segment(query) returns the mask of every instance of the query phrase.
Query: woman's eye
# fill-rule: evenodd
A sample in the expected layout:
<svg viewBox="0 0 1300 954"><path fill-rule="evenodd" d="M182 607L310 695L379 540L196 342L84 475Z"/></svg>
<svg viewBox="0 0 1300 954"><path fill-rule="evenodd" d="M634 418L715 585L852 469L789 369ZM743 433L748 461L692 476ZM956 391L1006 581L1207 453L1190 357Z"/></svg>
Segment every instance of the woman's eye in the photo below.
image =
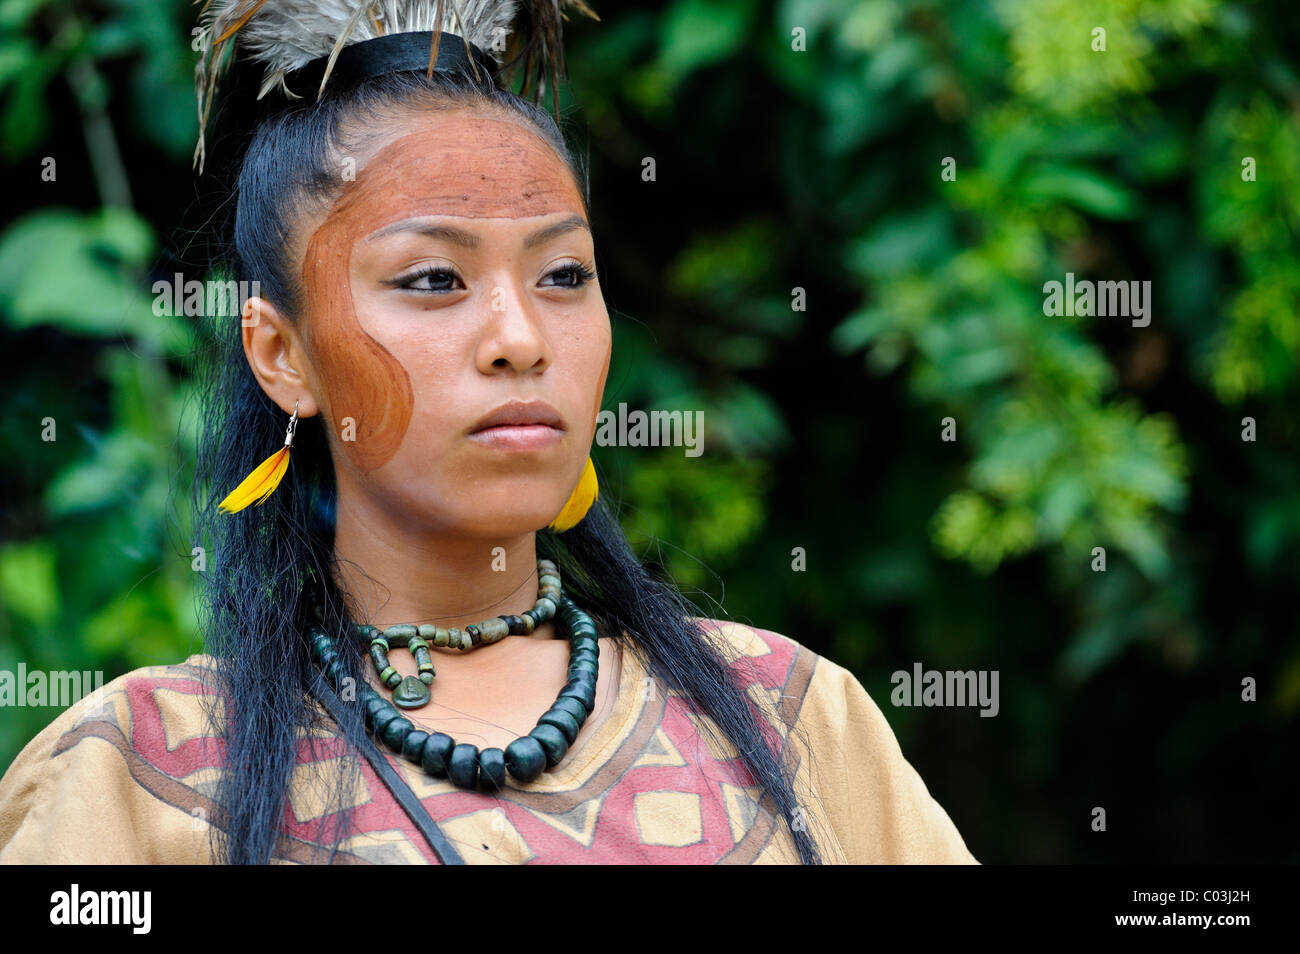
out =
<svg viewBox="0 0 1300 954"><path fill-rule="evenodd" d="M455 290L455 286L446 283L458 281L456 273L450 269L442 268L433 268L424 270L407 278L398 281L398 286L405 289L426 292L444 292Z"/></svg>
<svg viewBox="0 0 1300 954"><path fill-rule="evenodd" d="M579 263L569 263L551 272L548 277L561 277L561 281L555 283L557 287L578 288L593 280L596 275L593 270Z"/></svg>
<svg viewBox="0 0 1300 954"><path fill-rule="evenodd" d="M447 268L428 268L408 277L395 280L393 284L402 289L430 293L446 293L457 289L459 278L455 271ZM577 262L567 264L550 272L547 277L554 280L550 283L553 287L570 288L580 288L595 278L595 271L582 264Z"/></svg>

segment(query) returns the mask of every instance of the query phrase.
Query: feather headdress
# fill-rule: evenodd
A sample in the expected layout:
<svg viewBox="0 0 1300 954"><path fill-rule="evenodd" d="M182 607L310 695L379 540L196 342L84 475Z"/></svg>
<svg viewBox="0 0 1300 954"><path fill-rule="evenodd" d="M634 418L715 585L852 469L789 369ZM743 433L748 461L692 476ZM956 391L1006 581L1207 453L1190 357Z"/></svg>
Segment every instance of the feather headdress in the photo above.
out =
<svg viewBox="0 0 1300 954"><path fill-rule="evenodd" d="M195 69L200 131L193 160L202 173L206 153L205 133L218 81L230 68L236 55L261 64L264 70L257 96L259 101L275 88L287 99L301 98L285 83L286 75L313 65L324 65L316 97L321 96L340 52L348 45L397 34L430 32L428 74L434 70L443 33L462 38L468 55L472 47L489 52L500 66L518 68L525 78L519 95L539 100L548 88L555 90L564 74L561 20L569 19L562 8L568 7L599 21L597 14L582 0L444 0L206 0L200 12L196 46L201 53Z"/></svg>

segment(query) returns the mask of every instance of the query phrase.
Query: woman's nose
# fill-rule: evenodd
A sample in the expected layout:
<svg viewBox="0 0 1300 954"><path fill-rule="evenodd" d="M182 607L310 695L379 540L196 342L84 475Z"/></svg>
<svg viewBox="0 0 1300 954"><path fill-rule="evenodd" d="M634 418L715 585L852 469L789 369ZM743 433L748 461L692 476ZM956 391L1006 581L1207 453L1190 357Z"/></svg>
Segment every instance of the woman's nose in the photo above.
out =
<svg viewBox="0 0 1300 954"><path fill-rule="evenodd" d="M523 288L513 283L500 283L493 287L488 297L488 309L484 336L480 349L480 365L484 370L502 367L502 361L518 371L525 371L546 363L549 359L548 346L537 309Z"/></svg>

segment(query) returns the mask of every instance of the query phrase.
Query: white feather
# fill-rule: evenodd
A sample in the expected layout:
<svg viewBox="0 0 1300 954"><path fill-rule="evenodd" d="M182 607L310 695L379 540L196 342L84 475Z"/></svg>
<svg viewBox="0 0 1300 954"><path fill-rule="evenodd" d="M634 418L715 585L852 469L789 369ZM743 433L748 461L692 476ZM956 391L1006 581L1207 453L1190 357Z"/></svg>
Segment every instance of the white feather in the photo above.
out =
<svg viewBox="0 0 1300 954"><path fill-rule="evenodd" d="M268 74L282 74L301 67L312 60L330 54L342 36L346 45L397 32L440 30L460 36L488 51L498 28L508 32L517 10L517 0L445 0L441 26L433 26L438 0L373 0L369 3L344 0L267 0L236 35L242 55L265 64ZM213 41L248 10L251 0L213 0L200 19L201 28ZM372 15L358 15L358 7L368 7Z"/></svg>
<svg viewBox="0 0 1300 954"><path fill-rule="evenodd" d="M199 102L199 140L194 149L194 162L202 173L205 153L204 135L220 75L228 68L234 56L264 65L258 96L263 97L276 87L291 96L284 75L322 56L334 57L346 45L400 32L437 30L465 38L502 63L507 39L519 13L520 0L406 0L207 0L199 14L199 60L194 69L194 82ZM594 19L599 19L583 0L538 0L558 20L567 5ZM434 23L441 5L442 23ZM321 91L330 77L326 68Z"/></svg>
<svg viewBox="0 0 1300 954"><path fill-rule="evenodd" d="M442 0L441 24L435 24L440 0L208 0L200 14L198 36L200 53L195 72L200 132L194 159L201 172L205 151L204 132L219 76L227 69L236 48L239 56L265 66L258 98L277 87L286 92L284 75L318 58L334 55L347 45L394 33L438 30L466 38L502 63L504 44L518 13L519 0ZM565 4L589 12L582 0L549 0L558 12ZM218 47L217 42L254 7L256 11Z"/></svg>

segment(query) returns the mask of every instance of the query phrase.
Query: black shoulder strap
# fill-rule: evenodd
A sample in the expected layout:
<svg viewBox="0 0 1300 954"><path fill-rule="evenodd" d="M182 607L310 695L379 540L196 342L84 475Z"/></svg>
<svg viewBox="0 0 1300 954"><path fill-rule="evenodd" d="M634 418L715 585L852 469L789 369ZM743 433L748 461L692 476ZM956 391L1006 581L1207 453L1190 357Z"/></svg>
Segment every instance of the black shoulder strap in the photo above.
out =
<svg viewBox="0 0 1300 954"><path fill-rule="evenodd" d="M436 857L445 865L464 865L464 861L453 845L446 838L399 772L394 769L383 754L369 737L363 736L359 749L428 842ZM312 691L342 729L342 703L331 687L322 679L316 679Z"/></svg>

